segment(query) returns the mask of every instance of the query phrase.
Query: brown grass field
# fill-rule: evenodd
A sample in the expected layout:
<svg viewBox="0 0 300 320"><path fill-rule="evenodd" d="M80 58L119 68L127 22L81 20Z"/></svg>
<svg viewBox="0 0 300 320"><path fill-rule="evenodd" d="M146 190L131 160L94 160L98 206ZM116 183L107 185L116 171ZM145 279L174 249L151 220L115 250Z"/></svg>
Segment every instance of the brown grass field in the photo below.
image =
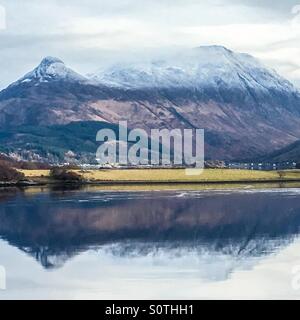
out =
<svg viewBox="0 0 300 320"><path fill-rule="evenodd" d="M199 175L186 175L185 169L102 169L98 170L73 170L77 173L80 174L83 178L92 182L146 182L158 182L162 183L191 182L195 183L212 182L221 182L258 181L280 181L278 180L287 181L296 180L300 181L300 170L289 170L277 172L278 171L262 171L248 170L226 169L206 169ZM49 170L20 170L28 178L49 178Z"/></svg>

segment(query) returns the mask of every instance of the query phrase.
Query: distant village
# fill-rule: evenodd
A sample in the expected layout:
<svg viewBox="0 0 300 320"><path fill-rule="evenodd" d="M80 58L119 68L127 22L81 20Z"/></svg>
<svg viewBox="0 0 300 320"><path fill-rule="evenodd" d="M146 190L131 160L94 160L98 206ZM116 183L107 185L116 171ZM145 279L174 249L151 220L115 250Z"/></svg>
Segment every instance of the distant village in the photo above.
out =
<svg viewBox="0 0 300 320"><path fill-rule="evenodd" d="M300 169L299 165L295 162L266 163L260 162L262 163L258 163L250 162L252 163L239 162L215 161L205 161L205 168L216 169L224 169L229 168L227 169L254 170L264 170L266 171L277 170ZM153 168L158 169L183 169L187 166L169 165L122 165L118 163L108 163L106 164L81 164L78 166L84 169L138 169L136 168L143 169L149 169ZM70 165L69 163L65 163L61 165Z"/></svg>

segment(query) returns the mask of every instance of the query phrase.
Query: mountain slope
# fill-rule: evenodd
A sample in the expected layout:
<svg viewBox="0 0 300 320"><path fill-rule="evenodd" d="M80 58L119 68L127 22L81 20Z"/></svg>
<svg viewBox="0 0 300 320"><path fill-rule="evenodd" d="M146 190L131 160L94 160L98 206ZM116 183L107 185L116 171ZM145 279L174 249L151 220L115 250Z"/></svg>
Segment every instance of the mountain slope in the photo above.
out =
<svg viewBox="0 0 300 320"><path fill-rule="evenodd" d="M300 140L297 141L285 147L265 156L261 159L262 161L277 162L293 161L297 163L300 163Z"/></svg>
<svg viewBox="0 0 300 320"><path fill-rule="evenodd" d="M74 121L102 121L110 123L116 123L121 120L128 120L129 127L149 130L153 128L204 128L206 133L206 157L216 159L241 159L258 157L300 139L300 93L292 84L273 71L267 69L258 61L249 55L235 53L223 47L214 46L196 48L174 56L170 56L160 60L115 65L88 77L81 76L65 66L62 61L56 58L45 58L38 67L0 93L0 129L4 130L21 126L46 126L59 124L64 125Z"/></svg>
<svg viewBox="0 0 300 320"><path fill-rule="evenodd" d="M81 162L96 163L95 156L96 151L99 145L96 141L96 135L99 130L105 128L112 129L118 137L118 126L116 125L98 121L96 122L90 121L84 122L79 121L63 125L41 126L20 126L16 128L11 128L4 130L0 130L0 152L4 153L17 160L23 159L28 161L36 161L56 163L65 162L71 162L76 163Z"/></svg>

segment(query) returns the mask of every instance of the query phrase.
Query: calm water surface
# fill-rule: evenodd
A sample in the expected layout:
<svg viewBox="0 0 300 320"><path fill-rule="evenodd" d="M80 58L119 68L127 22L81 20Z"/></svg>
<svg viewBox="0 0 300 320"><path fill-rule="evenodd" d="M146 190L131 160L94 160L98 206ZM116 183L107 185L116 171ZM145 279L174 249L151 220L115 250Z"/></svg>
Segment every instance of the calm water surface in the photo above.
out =
<svg viewBox="0 0 300 320"><path fill-rule="evenodd" d="M255 190L250 188L241 190L157 191L120 191L102 191L98 189L78 190L43 190L29 188L24 190L1 190L0 195L0 263L6 270L6 290L0 290L0 299L57 299L61 298L122 299L152 299L261 298L300 298L300 294L293 269L300 265L300 188Z"/></svg>

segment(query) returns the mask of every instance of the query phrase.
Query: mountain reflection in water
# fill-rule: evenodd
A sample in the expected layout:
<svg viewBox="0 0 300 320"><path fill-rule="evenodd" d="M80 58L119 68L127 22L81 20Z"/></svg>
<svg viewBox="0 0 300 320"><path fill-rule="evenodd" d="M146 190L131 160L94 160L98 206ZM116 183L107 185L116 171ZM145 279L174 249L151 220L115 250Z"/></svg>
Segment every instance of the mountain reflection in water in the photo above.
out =
<svg viewBox="0 0 300 320"><path fill-rule="evenodd" d="M61 191L55 190L37 193L24 192L17 190L0 192L0 238L32 256L45 268L58 268L74 256L90 249L109 250L110 254L124 257L154 255L163 252L186 255L190 252L201 254L205 252L222 254L237 257L258 257L270 254L289 243L298 236L300 223L300 189L274 189L262 191L241 190L237 191L204 191L122 192Z"/></svg>

